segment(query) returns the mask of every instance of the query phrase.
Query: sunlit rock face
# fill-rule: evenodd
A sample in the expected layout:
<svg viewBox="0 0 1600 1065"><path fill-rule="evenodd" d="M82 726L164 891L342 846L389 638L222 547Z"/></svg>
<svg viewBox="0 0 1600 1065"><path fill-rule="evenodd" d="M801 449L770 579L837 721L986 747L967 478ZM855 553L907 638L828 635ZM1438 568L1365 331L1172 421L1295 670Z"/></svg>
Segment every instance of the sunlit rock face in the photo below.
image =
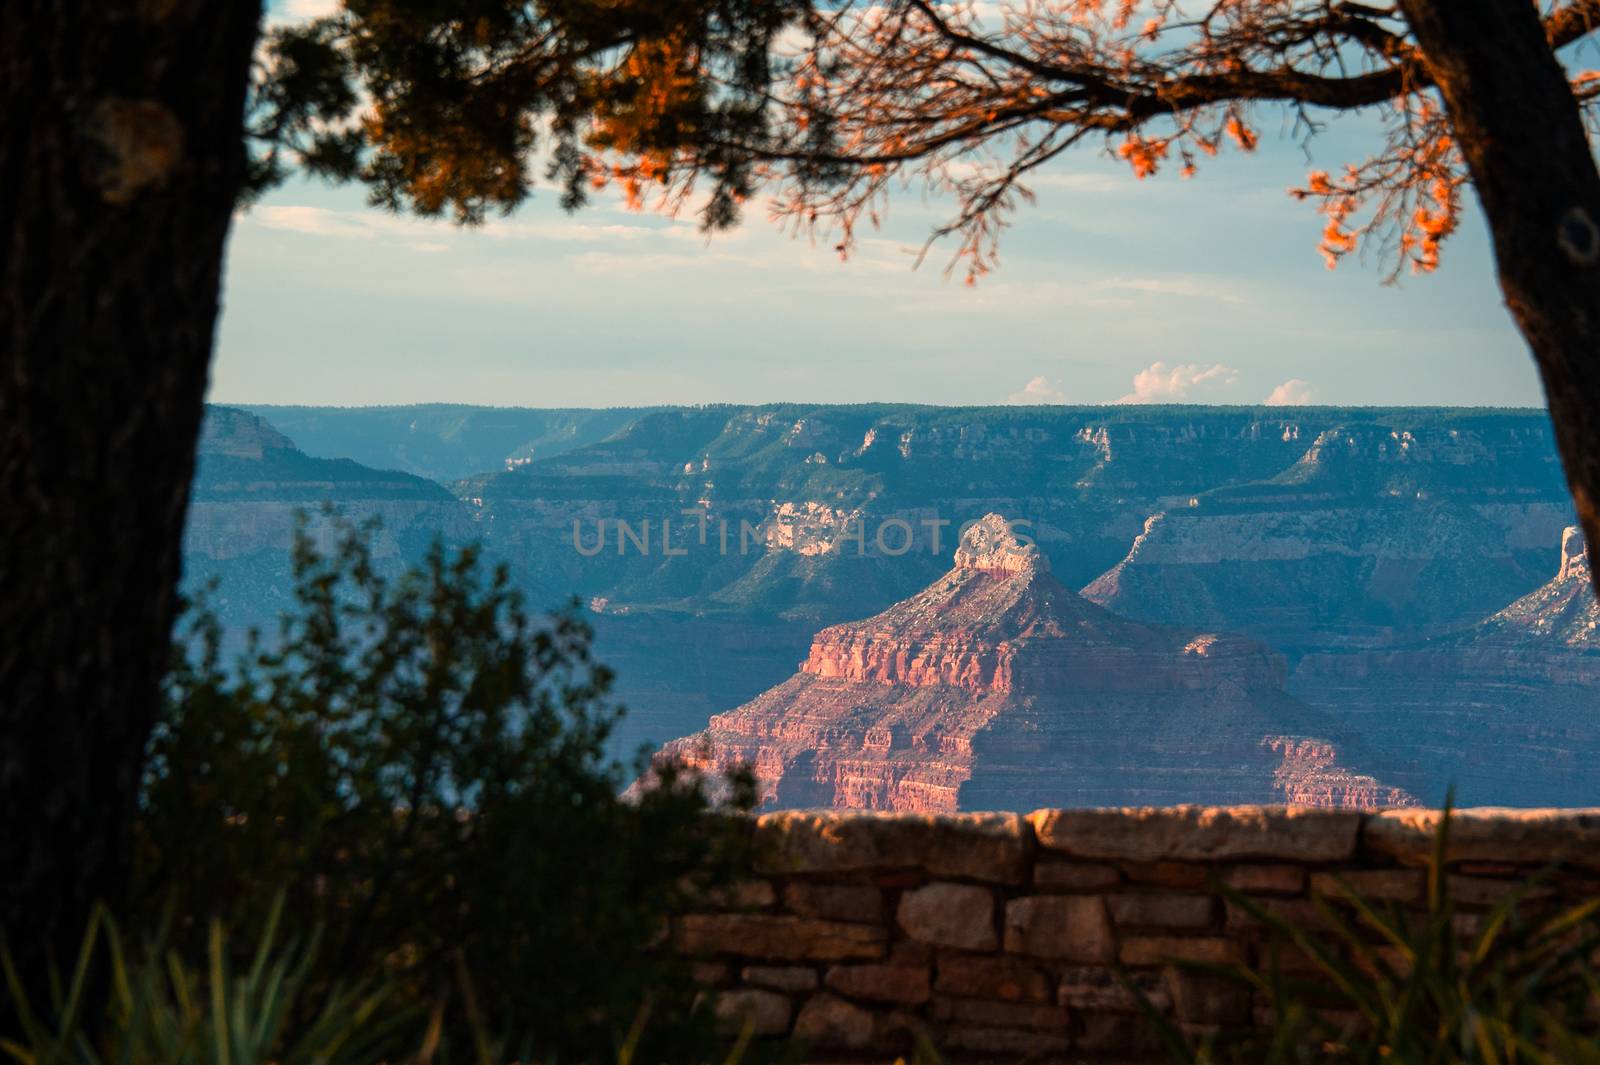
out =
<svg viewBox="0 0 1600 1065"><path fill-rule="evenodd" d="M1468 630L1401 648L1309 655L1296 666L1290 686L1304 701L1334 710L1378 752L1385 771L1435 803L1453 786L1460 803L1542 806L1600 804L1600 775L1594 771L1600 742L1600 606L1593 589L1589 559L1580 530L1570 527L1563 536L1553 579Z"/></svg>
<svg viewBox="0 0 1600 1065"><path fill-rule="evenodd" d="M1481 637L1496 642L1559 652L1560 648L1600 653L1600 604L1595 595L1590 560L1581 529L1573 525L1565 530L1562 539L1557 573L1554 579L1495 614L1484 623ZM1558 653L1554 658L1563 664L1555 668L1556 675L1576 671L1578 660Z"/></svg>
<svg viewBox="0 0 1600 1065"><path fill-rule="evenodd" d="M538 586L603 604L603 613L721 619L773 630L760 676L787 675L805 658L777 628L798 622L810 632L886 610L943 579L962 524L994 511L1023 522L1057 580L1127 619L1206 632L1240 633L1297 659L1320 650L1397 645L1475 623L1539 586L1548 576L1548 551L1573 518L1547 418L1541 412L1155 407L949 408L783 404L669 410L644 414L604 440L454 484L496 550ZM711 706L681 679L683 651L661 639L657 657L631 652L622 678L638 721L675 722L676 728L640 737L659 740L705 728L700 710L725 711L743 700ZM856 648L857 634L846 631L816 652L847 670L898 671L902 666L883 644ZM993 654L947 650L927 656L968 686L1002 667ZM649 537L648 551L622 541L621 524Z"/></svg>
<svg viewBox="0 0 1600 1065"><path fill-rule="evenodd" d="M1340 765L1338 747L1316 715L1284 694L1284 660L1264 646L1244 638L1134 623L1087 602L1055 579L1042 555L995 513L969 528L955 553L956 566L923 591L864 621L822 629L798 673L739 708L713 717L706 731L668 744L662 756L684 759L707 771L745 762L755 767L766 805L934 811L1188 802L1296 801L1328 806L1405 804L1410 797Z"/></svg>
<svg viewBox="0 0 1600 1065"><path fill-rule="evenodd" d="M1353 772L1339 763L1342 756L1338 746L1325 740L1275 736L1263 740L1263 745L1282 756L1282 762L1274 772L1274 783L1280 789L1283 801L1292 805L1319 807L1390 808L1416 805L1414 798L1402 789L1382 782L1372 776Z"/></svg>

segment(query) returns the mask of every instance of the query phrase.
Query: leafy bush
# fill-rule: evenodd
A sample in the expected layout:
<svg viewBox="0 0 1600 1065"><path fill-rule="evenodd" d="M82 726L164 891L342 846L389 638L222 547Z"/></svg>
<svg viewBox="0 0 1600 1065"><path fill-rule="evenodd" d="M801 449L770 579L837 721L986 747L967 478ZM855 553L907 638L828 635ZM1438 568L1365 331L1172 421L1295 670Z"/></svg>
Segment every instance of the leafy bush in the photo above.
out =
<svg viewBox="0 0 1600 1065"><path fill-rule="evenodd" d="M1322 898L1313 899L1326 930L1298 926L1224 885L1216 889L1264 924L1270 935L1265 971L1243 966L1186 965L1234 980L1263 993L1274 1009L1270 1030L1187 1041L1162 1018L1155 1018L1176 1061L1188 1063L1227 1061L1266 1065L1309 1062L1426 1065L1539 1063L1543 1065L1600 1065L1600 985L1590 964L1600 949L1599 898L1558 909L1545 903L1539 888L1549 871L1520 884L1475 925L1463 922L1450 893L1447 863L1450 811L1448 802L1430 855L1427 910L1415 914L1396 904L1377 905L1343 884L1354 919ZM1298 948L1316 972L1291 979L1277 963L1286 943Z"/></svg>
<svg viewBox="0 0 1600 1065"><path fill-rule="evenodd" d="M450 556L436 544L423 566L391 580L373 562L364 530L340 523L334 550L321 554L301 529L294 550L296 607L270 641L252 637L244 651L225 663L219 624L202 609L169 676L168 713L152 742L141 817L136 917L147 923L168 905L176 915L175 943L194 953L211 916L260 928L281 889L284 925L297 937L321 930L323 945L310 980L326 985L390 977L405 1001L443 1012L445 1042L471 1047L480 1028L492 1034L505 1058L613 1058L642 1003L650 1002L650 1056L662 1061L703 1053L703 1028L692 1021L691 987L658 944L668 915L737 876L746 839L741 819L716 816L696 781L668 772L633 802L620 794L642 763L627 768L607 758L604 743L620 712L606 700L611 675L589 657L590 630L570 608L541 622L527 614L503 567L489 571L473 547ZM751 781L739 779L728 812L752 805Z"/></svg>

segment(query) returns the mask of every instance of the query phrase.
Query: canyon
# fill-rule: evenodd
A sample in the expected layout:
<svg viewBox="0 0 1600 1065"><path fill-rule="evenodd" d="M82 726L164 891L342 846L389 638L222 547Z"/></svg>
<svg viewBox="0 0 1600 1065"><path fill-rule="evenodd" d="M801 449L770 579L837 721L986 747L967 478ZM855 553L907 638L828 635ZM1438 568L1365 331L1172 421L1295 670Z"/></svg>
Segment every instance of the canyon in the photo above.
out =
<svg viewBox="0 0 1600 1065"><path fill-rule="evenodd" d="M778 404L619 411L544 411L474 408L210 408L186 546L190 588L214 578L229 626L268 620L286 601L289 538L300 510L323 536L322 506L385 522L378 549L386 566L415 561L431 540L480 541L537 605L577 599L596 631L596 655L618 668L617 697L631 709L614 742L618 756L704 731L712 718L763 700L777 714L780 689L849 683L906 695L905 721L967 715L949 743L975 743L970 779L926 754L927 802L987 803L984 765L1051 756L1017 712L992 713L984 700L1035 700L1026 679L1068 676L1018 650L1007 692L871 680L868 671L901 668L887 646L849 644L857 621L897 610L943 580L964 525L1001 513L1032 541L1052 583L1051 608L1077 619L1092 605L1126 656L1096 673L1151 671L1152 655L1183 663L1183 644L1139 644L1130 625L1218 637L1201 673L1217 692L1242 683L1246 701L1185 695L1195 720L1162 718L1172 743L1206 740L1204 721L1240 712L1268 747L1226 754L1240 783L1236 801L1381 802L1400 792L1434 803L1453 782L1475 802L1514 802L1593 792L1578 767L1595 749L1586 709L1596 681L1580 623L1528 621L1530 607L1567 594L1572 619L1592 608L1592 597L1558 553L1572 514L1545 413L1521 410L1155 407L954 408ZM1102 715L1062 715L1108 745L1142 724L1120 705L1137 701L1100 676ZM1002 664L941 628L938 677L993 676ZM865 804L904 787L866 769L843 793ZM1098 783L1081 774L1081 802L1113 801L1114 772ZM1509 764L1475 738L1492 725L1518 752ZM819 676L826 657L853 662L859 650L862 676ZM1152 796L1181 792L1157 781ZM808 774L786 773L791 790Z"/></svg>
<svg viewBox="0 0 1600 1065"><path fill-rule="evenodd" d="M1294 463L1268 480L1213 488L1149 515L1124 558L1087 585L1083 593L1095 602L1136 618L1221 627L1258 636L1292 652L1330 646L1381 645L1440 633L1487 616L1544 580L1550 555L1571 519L1570 503L1549 489L1546 442L1524 427L1485 420L1472 431L1449 422L1435 426L1349 425L1322 431Z"/></svg>
<svg viewBox="0 0 1600 1065"><path fill-rule="evenodd" d="M1580 530L1566 529L1554 578L1467 630L1398 648L1332 650L1304 657L1295 669L1289 687L1308 703L1336 713L1369 741L1387 772L1435 804L1452 788L1458 801L1532 807L1600 804L1594 759L1600 748L1600 603L1593 592L1588 554Z"/></svg>
<svg viewBox="0 0 1600 1065"><path fill-rule="evenodd" d="M332 507L352 521L375 519L382 523L370 545L377 565L395 570L419 559L436 536L455 543L472 539L476 531L472 516L446 488L428 479L397 471L377 470L345 458L312 458L268 422L239 409L211 406L203 425L184 541L185 587L191 597L202 593L235 636L250 627L267 628L292 601L291 549L296 529L302 522L314 542L326 549L336 532Z"/></svg>
<svg viewBox="0 0 1600 1065"><path fill-rule="evenodd" d="M1328 806L1401 806L1415 801L1403 792L1341 766L1338 745L1326 737L1334 723L1286 695L1284 661L1267 647L1245 638L1129 622L1081 598L1056 580L1036 546L1021 541L1001 514L989 514L968 529L954 555L955 567L919 594L863 621L819 631L798 674L747 704L713 717L705 731L667 744L657 756L717 776L738 765L753 766L763 804L784 807L844 807L932 813L977 809L1287 801Z"/></svg>

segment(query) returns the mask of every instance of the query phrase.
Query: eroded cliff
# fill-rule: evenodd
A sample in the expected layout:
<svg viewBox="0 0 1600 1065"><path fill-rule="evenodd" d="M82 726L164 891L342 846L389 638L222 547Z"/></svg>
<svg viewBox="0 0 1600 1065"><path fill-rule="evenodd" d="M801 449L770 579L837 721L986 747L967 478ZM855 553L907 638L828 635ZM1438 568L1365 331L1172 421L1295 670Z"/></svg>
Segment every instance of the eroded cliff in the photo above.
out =
<svg viewBox="0 0 1600 1065"><path fill-rule="evenodd" d="M1553 579L1468 630L1404 647L1308 655L1295 669L1290 689L1307 702L1338 714L1364 736L1390 774L1428 801L1441 801L1450 786L1462 802L1516 805L1585 805L1600 802L1600 775L1594 771L1594 758L1600 751L1600 607L1593 590L1588 556L1579 529L1567 529Z"/></svg>
<svg viewBox="0 0 1600 1065"><path fill-rule="evenodd" d="M1293 465L1266 481L1215 488L1163 508L1149 517L1123 559L1083 589L1087 598L1133 618L1246 632L1292 653L1338 647L1401 643L1473 623L1535 587L1543 578L1544 554L1572 519L1568 501L1552 491L1548 438L1526 426L1486 422L1464 425L1346 425L1322 431Z"/></svg>
<svg viewBox="0 0 1600 1065"><path fill-rule="evenodd" d="M1264 646L1241 637L1136 623L1089 603L1056 580L1038 548L1015 535L1004 518L991 513L971 528L959 544L953 569L920 593L867 620L822 629L797 674L742 706L713 717L706 731L669 743L662 754L712 772L739 762L754 766L766 804L787 807L825 806L927 811L1132 803L1294 801L1323 805L1402 805L1410 798L1340 764L1326 721L1285 695L1283 659Z"/></svg>

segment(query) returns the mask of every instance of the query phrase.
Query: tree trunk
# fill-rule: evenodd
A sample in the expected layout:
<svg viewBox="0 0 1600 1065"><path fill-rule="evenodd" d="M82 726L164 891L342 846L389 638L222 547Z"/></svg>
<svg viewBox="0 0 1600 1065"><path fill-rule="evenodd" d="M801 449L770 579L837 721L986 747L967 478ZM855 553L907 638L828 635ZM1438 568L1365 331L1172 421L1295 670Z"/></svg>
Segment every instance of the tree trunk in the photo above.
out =
<svg viewBox="0 0 1600 1065"><path fill-rule="evenodd" d="M1442 95L1491 230L1500 285L1510 311L1530 347L1540 373L1573 500L1589 544L1600 551L1600 178L1576 100L1545 36L1537 6L1524 0L1400 0L1400 6L1418 41Z"/></svg>
<svg viewBox="0 0 1600 1065"><path fill-rule="evenodd" d="M213 337L225 240L243 174L242 114L260 15L260 0L0 0L0 556L0 928L36 996L50 955L69 968L93 901L117 902L127 880L130 830L146 741L157 712L180 571L180 548Z"/></svg>

